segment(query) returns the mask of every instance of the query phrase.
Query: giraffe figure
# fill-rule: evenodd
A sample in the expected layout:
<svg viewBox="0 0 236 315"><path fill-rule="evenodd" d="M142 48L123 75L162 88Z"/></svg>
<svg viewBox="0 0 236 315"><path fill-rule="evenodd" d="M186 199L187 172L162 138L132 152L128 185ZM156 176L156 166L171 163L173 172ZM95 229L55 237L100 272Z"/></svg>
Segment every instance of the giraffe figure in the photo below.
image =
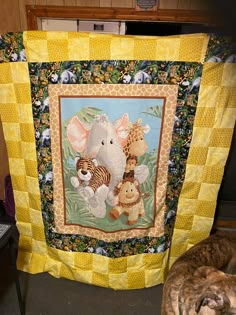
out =
<svg viewBox="0 0 236 315"><path fill-rule="evenodd" d="M147 151L148 147L148 146L144 138L144 135L149 132L151 126L147 125L142 126L141 124L142 120L138 119L132 126L129 131L126 144L123 148L126 158L133 156L137 157L141 156Z"/></svg>

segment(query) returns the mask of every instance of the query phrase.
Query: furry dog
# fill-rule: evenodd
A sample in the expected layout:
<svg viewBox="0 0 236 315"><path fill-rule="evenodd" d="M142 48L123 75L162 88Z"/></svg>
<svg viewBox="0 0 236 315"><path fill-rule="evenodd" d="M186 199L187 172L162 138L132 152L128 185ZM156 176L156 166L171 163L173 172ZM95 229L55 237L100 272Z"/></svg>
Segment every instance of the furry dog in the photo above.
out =
<svg viewBox="0 0 236 315"><path fill-rule="evenodd" d="M184 315L205 314L203 315L218 314L236 314L236 275L232 275L236 272L236 232L217 231L206 239L197 244L191 248L176 260L169 272L163 288L163 293L161 315L175 315L179 314Z"/></svg>

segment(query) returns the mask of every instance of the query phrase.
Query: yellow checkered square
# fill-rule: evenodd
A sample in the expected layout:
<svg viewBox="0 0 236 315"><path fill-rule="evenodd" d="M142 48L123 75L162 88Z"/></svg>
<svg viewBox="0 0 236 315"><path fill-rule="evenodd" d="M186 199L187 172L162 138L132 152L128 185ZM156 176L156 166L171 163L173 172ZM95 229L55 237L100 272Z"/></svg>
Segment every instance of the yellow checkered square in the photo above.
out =
<svg viewBox="0 0 236 315"><path fill-rule="evenodd" d="M164 282L164 279L163 275L164 275L161 269L156 269L152 270L145 270L145 286L146 288L154 286Z"/></svg>
<svg viewBox="0 0 236 315"><path fill-rule="evenodd" d="M99 273L108 273L108 268L109 258L99 255L94 254L93 257L93 265L92 270Z"/></svg>
<svg viewBox="0 0 236 315"><path fill-rule="evenodd" d="M120 258L110 258L108 264L108 269L109 273L121 273L125 271L123 270L127 270L127 259L126 257L122 257Z"/></svg>
<svg viewBox="0 0 236 315"><path fill-rule="evenodd" d="M118 274L109 274L109 287L110 287L116 290L116 289L123 290L127 290L127 273L120 273Z"/></svg>
<svg viewBox="0 0 236 315"><path fill-rule="evenodd" d="M4 84L8 83L11 83L12 81L12 75L10 65L10 63L1 63L1 69L0 84L6 85Z"/></svg>
<svg viewBox="0 0 236 315"><path fill-rule="evenodd" d="M11 104L16 102L15 92L14 89L14 85L11 83L6 84L2 85L1 90L1 103L6 104Z"/></svg>
<svg viewBox="0 0 236 315"><path fill-rule="evenodd" d="M30 251L31 253L32 249L32 238L28 236L20 235L19 239L19 243L18 246L21 251Z"/></svg>
<svg viewBox="0 0 236 315"><path fill-rule="evenodd" d="M224 66L223 72L222 85L226 87L236 87L236 64L230 63L225 63Z"/></svg>
<svg viewBox="0 0 236 315"><path fill-rule="evenodd" d="M33 118L32 109L32 105L26 102L23 104L19 104L20 111L19 112L19 122L22 123L29 123L33 124Z"/></svg>
<svg viewBox="0 0 236 315"><path fill-rule="evenodd" d="M165 38L159 37L157 40L156 54L155 59L158 60L180 60L179 53L179 48L181 40L179 36L172 36L168 38Z"/></svg>
<svg viewBox="0 0 236 315"><path fill-rule="evenodd" d="M69 60L87 60L89 59L89 55L90 53L88 48L89 46L89 39L86 35L86 37L83 37L82 34L79 38L68 40L68 50Z"/></svg>
<svg viewBox="0 0 236 315"><path fill-rule="evenodd" d="M224 167L222 167L215 165L217 166L205 166L203 174L203 182L206 183L216 184L221 183L221 182L223 175L224 171Z"/></svg>
<svg viewBox="0 0 236 315"><path fill-rule="evenodd" d="M40 195L38 194L29 193L29 207L34 209L36 210L40 210L41 212L41 206Z"/></svg>
<svg viewBox="0 0 236 315"><path fill-rule="evenodd" d="M198 104L197 105L199 111L200 107L209 108L214 108L219 101L219 99L222 100L222 90L221 86L204 86L204 88L200 89L199 94Z"/></svg>
<svg viewBox="0 0 236 315"><path fill-rule="evenodd" d="M27 124L21 123L20 125L21 139L22 141L27 142L34 142L35 138L34 137L34 129L32 124Z"/></svg>
<svg viewBox="0 0 236 315"><path fill-rule="evenodd" d="M7 122L7 124L3 124L3 129L7 129L8 127L8 123L18 123L19 119L19 114L17 104L13 103L8 103L6 104L0 104L1 108L1 119L3 123Z"/></svg>
<svg viewBox="0 0 236 315"><path fill-rule="evenodd" d="M48 54L47 40L45 39L34 39L36 40L31 40L27 42L26 49L26 54L28 58L29 61L30 59L30 62L42 62L42 60L45 62L50 62Z"/></svg>
<svg viewBox="0 0 236 315"><path fill-rule="evenodd" d="M231 95L229 98L227 105L227 107L228 107L231 108L229 107L235 108L236 106L236 95Z"/></svg>
<svg viewBox="0 0 236 315"><path fill-rule="evenodd" d="M204 168L204 165L199 165L187 164L186 170L185 181L190 182L201 182L202 180L202 176ZM192 163L192 160L191 161Z"/></svg>
<svg viewBox="0 0 236 315"><path fill-rule="evenodd" d="M214 201L216 198L219 188L219 184L214 184L202 183L200 189L198 199L201 200Z"/></svg>
<svg viewBox="0 0 236 315"><path fill-rule="evenodd" d="M45 242L46 241L40 241L33 239L32 240L32 251L38 253L42 255L46 255L48 254L47 251L47 246Z"/></svg>
<svg viewBox="0 0 236 315"><path fill-rule="evenodd" d="M28 176L38 178L37 165L37 164L36 160L25 160L25 162L26 176Z"/></svg>
<svg viewBox="0 0 236 315"><path fill-rule="evenodd" d="M127 283L128 289L133 289L144 288L145 286L145 270L139 270L137 269L136 271L134 270L131 271L131 270L127 272Z"/></svg>
<svg viewBox="0 0 236 315"><path fill-rule="evenodd" d="M217 128L234 128L236 117L236 107L234 108L220 108L217 110L217 114L216 114L214 127ZM236 99L235 100L236 102Z"/></svg>
<svg viewBox="0 0 236 315"><path fill-rule="evenodd" d="M47 258L47 259L45 263L44 270L42 271L48 272L55 277L59 278L60 276L61 262L60 262L56 260L51 259L48 253Z"/></svg>
<svg viewBox="0 0 236 315"><path fill-rule="evenodd" d="M39 224L43 226L42 214L41 211L39 211L31 208L29 209L30 217L30 221L32 224L39 225Z"/></svg>
<svg viewBox="0 0 236 315"><path fill-rule="evenodd" d="M23 155L26 160L36 161L36 149L35 151L36 146L33 140L31 143L30 135L29 134L29 142L23 142L22 140L21 145L21 151ZM32 133L31 136L32 138Z"/></svg>
<svg viewBox="0 0 236 315"><path fill-rule="evenodd" d="M193 132L192 140L191 143L191 147L208 147L211 136L212 129L210 128L194 127Z"/></svg>
<svg viewBox="0 0 236 315"><path fill-rule="evenodd" d="M60 273L60 277L72 280L74 280L74 278L73 271L68 266L63 263L61 264Z"/></svg>
<svg viewBox="0 0 236 315"><path fill-rule="evenodd" d="M203 217L196 215L195 214L193 221L192 230L195 231L201 231L206 230L210 231L211 229L214 218ZM204 226L204 229L201 228Z"/></svg>
<svg viewBox="0 0 236 315"><path fill-rule="evenodd" d="M12 185L14 188L14 190L23 191L27 192L27 186L26 179L24 175L20 176L22 175L12 175L11 177L12 181Z"/></svg>
<svg viewBox="0 0 236 315"><path fill-rule="evenodd" d="M29 76L28 63L26 62L13 62L15 63L10 63L11 71L14 84L15 83L25 83L29 84ZM28 96L28 93L27 94Z"/></svg>
<svg viewBox="0 0 236 315"><path fill-rule="evenodd" d="M111 57L112 59L125 60L133 60L134 58L134 42L133 38L127 37L128 38L118 37L113 37L111 43L111 48L110 46L111 53Z"/></svg>
<svg viewBox="0 0 236 315"><path fill-rule="evenodd" d="M205 230L207 229L203 228L205 225L204 226L203 225L201 230L197 229L199 230L192 230L189 237L189 244L193 245L200 242L201 241L209 236L209 231L211 230ZM203 222L202 222L203 224L205 223Z"/></svg>
<svg viewBox="0 0 236 315"><path fill-rule="evenodd" d="M21 159L25 156L22 153L21 147L21 143L18 141L9 141L5 144L7 145L8 158L19 159Z"/></svg>
<svg viewBox="0 0 236 315"><path fill-rule="evenodd" d="M212 128L214 125L215 120L216 110L215 108L208 107L202 108L204 107L201 107L197 109L196 118L195 116L194 126L197 127L201 127Z"/></svg>
<svg viewBox="0 0 236 315"><path fill-rule="evenodd" d="M90 44L89 48L90 54L90 59L93 60L97 60L110 59L111 51L111 41L112 37L111 36L107 36L101 35L99 36L91 36L90 39Z"/></svg>
<svg viewBox="0 0 236 315"><path fill-rule="evenodd" d="M48 56L50 61L55 61L68 60L68 49L67 40L65 39L50 39L47 44L48 48Z"/></svg>
<svg viewBox="0 0 236 315"><path fill-rule="evenodd" d="M214 215L216 203L216 201L199 200L197 201L196 210L196 215L201 216L209 217L213 217Z"/></svg>
<svg viewBox="0 0 236 315"><path fill-rule="evenodd" d="M26 208L30 207L29 206L29 197L27 192L18 191L14 190L14 197L16 201L17 199L17 207Z"/></svg>
<svg viewBox="0 0 236 315"><path fill-rule="evenodd" d="M212 133L211 138L209 142L209 146L216 147L221 147L225 148L230 147L233 131L233 129L227 128L214 128L212 131Z"/></svg>
<svg viewBox="0 0 236 315"><path fill-rule="evenodd" d="M28 192L34 195L40 194L38 180L38 178L35 178L27 176L26 179L27 186Z"/></svg>
<svg viewBox="0 0 236 315"><path fill-rule="evenodd" d="M134 59L140 60L141 59L148 59L155 60L156 54L157 44L156 39L151 39L147 37L145 41L142 37L142 39L139 39L135 40L134 45Z"/></svg>
<svg viewBox="0 0 236 315"><path fill-rule="evenodd" d="M187 36L181 36L180 46L178 47L179 55L179 60L184 61L199 62L203 61L203 60L205 53L206 44L207 36L205 35L191 35Z"/></svg>
<svg viewBox="0 0 236 315"><path fill-rule="evenodd" d="M221 86L222 81L222 77L224 66L224 64L222 63L205 63L203 67L203 72L201 82L202 85L219 86Z"/></svg>
<svg viewBox="0 0 236 315"><path fill-rule="evenodd" d="M4 135L6 142L9 141L19 141L21 140L20 133L20 125L17 123L3 123L2 126L3 124Z"/></svg>
<svg viewBox="0 0 236 315"><path fill-rule="evenodd" d="M159 254L151 254L153 255L147 254L143 254L143 260L145 267L145 269L158 269L162 267L163 261L163 256L166 254L162 253L157 253Z"/></svg>
<svg viewBox="0 0 236 315"><path fill-rule="evenodd" d="M93 255L92 255L88 253L75 253L74 262L75 267L78 268L85 270L92 270L93 262Z"/></svg>
<svg viewBox="0 0 236 315"><path fill-rule="evenodd" d="M48 36L48 32L44 31L27 31L23 33L23 38L24 42L26 45L31 41L37 41L46 40Z"/></svg>
<svg viewBox="0 0 236 315"><path fill-rule="evenodd" d="M190 199L182 198L181 194L179 199L178 206L178 214L185 215L193 215L195 213L196 209L196 200L194 199Z"/></svg>
<svg viewBox="0 0 236 315"><path fill-rule="evenodd" d="M178 214L176 218L175 227L176 228L178 229L191 230L193 218L193 216L189 215L182 215Z"/></svg>
<svg viewBox="0 0 236 315"><path fill-rule="evenodd" d="M30 222L30 215L29 210L28 208L24 208L17 206L16 207L16 211L17 221L22 222Z"/></svg>
<svg viewBox="0 0 236 315"><path fill-rule="evenodd" d="M201 185L200 183L192 182L184 182L181 193L181 196L182 198L197 199L200 189Z"/></svg>
<svg viewBox="0 0 236 315"><path fill-rule="evenodd" d="M32 238L32 233L31 224L28 222L17 222L17 227L19 231L20 235L26 236Z"/></svg>
<svg viewBox="0 0 236 315"><path fill-rule="evenodd" d="M20 104L28 103L31 98L30 90L30 86L29 83L15 83L14 85L15 91L16 101L19 105Z"/></svg>
<svg viewBox="0 0 236 315"><path fill-rule="evenodd" d="M96 284L96 285L104 287L108 287L109 285L109 275L107 274L100 273L96 272L92 272L92 283Z"/></svg>
<svg viewBox="0 0 236 315"><path fill-rule="evenodd" d="M78 269L79 270L73 270L74 280L79 281L85 283L93 284L92 281L92 276L93 272L89 270L89 271L82 270L82 271Z"/></svg>
<svg viewBox="0 0 236 315"><path fill-rule="evenodd" d="M127 256L127 270L140 270L144 268L144 266L143 255L139 254L141 255L137 255ZM136 245L138 245L137 243Z"/></svg>
<svg viewBox="0 0 236 315"><path fill-rule="evenodd" d="M11 174L13 177L16 176L24 176L25 174L25 169L24 160L22 159L9 158L9 166L11 173Z"/></svg>
<svg viewBox="0 0 236 315"><path fill-rule="evenodd" d="M57 261L59 261L59 250L55 248L53 248L49 246L47 248L49 257L54 260Z"/></svg>
<svg viewBox="0 0 236 315"><path fill-rule="evenodd" d="M73 265L74 267L74 254L73 252L69 252L64 250L60 250L58 254L59 254L59 260L68 266L72 267Z"/></svg>
<svg viewBox="0 0 236 315"><path fill-rule="evenodd" d="M40 222L36 223L38 224L33 224L32 222L32 238L34 238L36 240L41 241L45 241L45 238L44 229L42 225L39 225Z"/></svg>
<svg viewBox="0 0 236 315"><path fill-rule="evenodd" d="M206 165L211 166L217 165L222 167L223 166L224 168L225 162L226 160L229 152L229 148L228 148L210 147L208 150L207 160L206 161Z"/></svg>

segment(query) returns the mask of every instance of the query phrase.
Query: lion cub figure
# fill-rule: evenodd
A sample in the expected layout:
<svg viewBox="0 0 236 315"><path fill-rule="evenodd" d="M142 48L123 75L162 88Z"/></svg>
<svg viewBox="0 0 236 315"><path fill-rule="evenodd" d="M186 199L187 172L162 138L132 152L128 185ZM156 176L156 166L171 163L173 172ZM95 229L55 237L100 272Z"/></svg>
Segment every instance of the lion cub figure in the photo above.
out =
<svg viewBox="0 0 236 315"><path fill-rule="evenodd" d="M122 213L128 216L127 224L130 225L137 223L139 217L143 216L145 212L144 205L142 198L139 181L133 178L127 178L118 183L114 190L114 194L116 201L116 207L112 208L109 214L112 219L118 219Z"/></svg>

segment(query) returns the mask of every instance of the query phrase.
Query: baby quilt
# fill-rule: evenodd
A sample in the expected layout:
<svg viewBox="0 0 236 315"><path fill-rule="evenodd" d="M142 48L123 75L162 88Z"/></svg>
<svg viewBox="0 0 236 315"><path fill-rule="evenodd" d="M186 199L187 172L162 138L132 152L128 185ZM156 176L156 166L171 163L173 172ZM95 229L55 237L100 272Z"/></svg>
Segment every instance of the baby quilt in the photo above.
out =
<svg viewBox="0 0 236 315"><path fill-rule="evenodd" d="M20 233L19 250L17 265L19 269L31 273L47 272L55 276L115 289L134 289L150 287L164 282L168 269L177 257L209 234L213 223L217 197L231 143L236 114L236 59L230 39L211 34L196 34L158 37L126 36L88 33L28 31L3 34L0 39L0 112L7 149L15 201L17 225Z"/></svg>

